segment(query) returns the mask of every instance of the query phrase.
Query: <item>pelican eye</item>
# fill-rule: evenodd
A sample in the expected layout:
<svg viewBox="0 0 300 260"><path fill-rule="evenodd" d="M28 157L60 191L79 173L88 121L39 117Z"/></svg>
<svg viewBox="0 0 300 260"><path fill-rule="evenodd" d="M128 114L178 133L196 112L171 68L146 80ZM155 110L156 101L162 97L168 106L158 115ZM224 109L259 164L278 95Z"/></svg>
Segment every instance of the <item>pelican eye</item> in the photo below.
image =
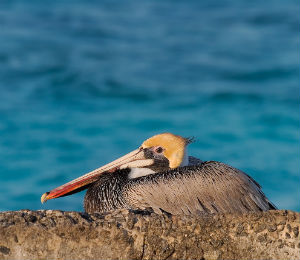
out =
<svg viewBox="0 0 300 260"><path fill-rule="evenodd" d="M157 147L155 150L156 153L162 153L163 152L163 148L161 147Z"/></svg>

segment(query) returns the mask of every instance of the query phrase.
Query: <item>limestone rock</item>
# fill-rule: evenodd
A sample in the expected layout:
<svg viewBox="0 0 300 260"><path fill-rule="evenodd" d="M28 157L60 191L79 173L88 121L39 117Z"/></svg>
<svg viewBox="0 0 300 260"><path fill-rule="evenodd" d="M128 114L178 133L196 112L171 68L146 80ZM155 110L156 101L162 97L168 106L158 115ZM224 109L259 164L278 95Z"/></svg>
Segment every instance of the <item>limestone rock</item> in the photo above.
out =
<svg viewBox="0 0 300 260"><path fill-rule="evenodd" d="M300 241L299 236L300 214L292 211L273 211L240 215L224 214L209 216L173 216L140 213L124 210L112 212L108 214L95 214L89 215L85 213L45 210L35 211L24 210L0 213L0 259L203 259L300 259Z"/></svg>

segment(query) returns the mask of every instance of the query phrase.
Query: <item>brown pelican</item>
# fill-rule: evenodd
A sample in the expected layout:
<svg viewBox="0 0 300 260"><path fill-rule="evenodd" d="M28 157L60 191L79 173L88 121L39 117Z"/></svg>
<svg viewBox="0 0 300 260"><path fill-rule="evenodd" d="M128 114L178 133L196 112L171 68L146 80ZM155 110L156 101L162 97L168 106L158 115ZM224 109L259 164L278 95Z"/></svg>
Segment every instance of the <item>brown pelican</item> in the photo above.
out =
<svg viewBox="0 0 300 260"><path fill-rule="evenodd" d="M169 133L163 133L147 139L139 148L120 158L110 163L84 175L49 192L44 193L41 198L42 203L51 199L72 194L82 190L88 188L84 201L85 211L89 213L98 212L105 212L120 208L135 209L143 209L151 208L157 213L165 212L176 215L181 214L226 213L238 212L242 213L252 211L263 211L277 208L265 197L258 183L245 173L226 164L214 161L203 162L196 158L187 155L187 146L192 140Z"/></svg>

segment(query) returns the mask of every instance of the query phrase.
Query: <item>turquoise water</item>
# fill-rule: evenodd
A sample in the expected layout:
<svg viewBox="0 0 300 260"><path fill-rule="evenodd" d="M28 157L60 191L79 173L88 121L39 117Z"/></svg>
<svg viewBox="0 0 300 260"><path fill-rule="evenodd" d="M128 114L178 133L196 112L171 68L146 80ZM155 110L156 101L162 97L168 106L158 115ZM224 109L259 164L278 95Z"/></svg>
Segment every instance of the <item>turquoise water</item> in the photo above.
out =
<svg viewBox="0 0 300 260"><path fill-rule="evenodd" d="M67 1L23 1L0 1L0 210L46 209L82 210L83 192L72 196L49 201L43 206L40 202L41 194L112 160L138 147L143 140L155 134L167 131L186 136L195 136L198 141L190 146L189 153L204 160L218 160L243 170L259 181L267 195L278 207L300 211L300 169L299 64L300 25L299 1L186 1Z"/></svg>

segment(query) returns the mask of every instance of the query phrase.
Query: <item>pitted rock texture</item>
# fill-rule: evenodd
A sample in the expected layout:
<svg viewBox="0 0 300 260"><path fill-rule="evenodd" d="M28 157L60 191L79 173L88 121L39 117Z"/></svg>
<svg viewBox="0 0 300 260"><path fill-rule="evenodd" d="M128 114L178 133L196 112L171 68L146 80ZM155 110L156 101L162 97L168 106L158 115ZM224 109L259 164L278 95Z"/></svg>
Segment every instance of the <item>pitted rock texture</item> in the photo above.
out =
<svg viewBox="0 0 300 260"><path fill-rule="evenodd" d="M231 214L208 216L175 216L135 213L126 210L116 211L106 215L95 214L89 215L85 213L44 210L36 211L23 210L0 213L0 259L203 259L300 259L300 241L299 237L300 221L300 214L292 211L273 211L240 215Z"/></svg>

